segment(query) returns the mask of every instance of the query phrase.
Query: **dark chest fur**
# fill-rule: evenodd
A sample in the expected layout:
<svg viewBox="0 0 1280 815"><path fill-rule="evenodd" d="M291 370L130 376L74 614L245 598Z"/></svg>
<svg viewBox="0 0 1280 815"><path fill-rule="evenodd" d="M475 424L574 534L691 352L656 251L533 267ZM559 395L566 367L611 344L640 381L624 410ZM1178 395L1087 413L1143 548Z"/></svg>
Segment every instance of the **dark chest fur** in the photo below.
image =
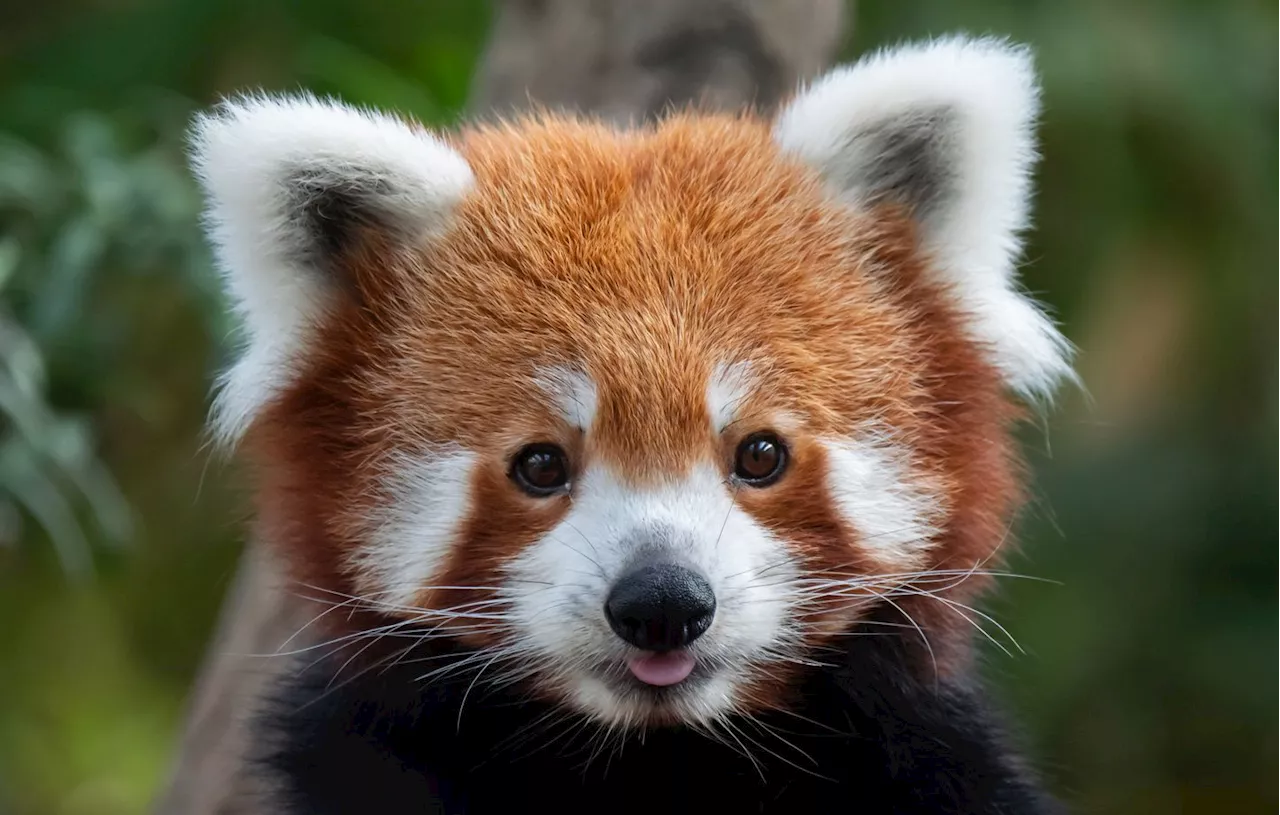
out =
<svg viewBox="0 0 1280 815"><path fill-rule="evenodd" d="M655 730L621 739L512 690L490 691L469 672L423 686L421 664L369 671L353 681L346 672L329 686L338 663L322 663L283 684L260 720L263 768L281 795L272 810L330 815L353 813L438 813L479 815L538 811L662 815L685 813L1046 813L1060 811L1039 789L1010 748L979 688L967 682L924 683L903 670L900 648L890 637L854 638L840 666L812 672L798 689L803 705L795 711L731 720L707 734L684 728Z"/></svg>

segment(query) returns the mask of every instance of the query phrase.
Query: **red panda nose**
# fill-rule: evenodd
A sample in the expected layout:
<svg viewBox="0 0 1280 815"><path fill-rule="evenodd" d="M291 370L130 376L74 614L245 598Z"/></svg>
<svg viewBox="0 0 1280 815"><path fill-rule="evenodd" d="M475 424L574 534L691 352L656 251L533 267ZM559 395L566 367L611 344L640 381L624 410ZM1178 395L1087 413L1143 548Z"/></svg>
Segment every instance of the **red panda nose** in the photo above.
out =
<svg viewBox="0 0 1280 815"><path fill-rule="evenodd" d="M613 586L605 605L605 614L614 632L629 644L646 651L665 652L686 646L705 633L710 626L716 609L716 598L713 590L705 578L690 569L671 563L658 563L641 567L625 575Z"/></svg>

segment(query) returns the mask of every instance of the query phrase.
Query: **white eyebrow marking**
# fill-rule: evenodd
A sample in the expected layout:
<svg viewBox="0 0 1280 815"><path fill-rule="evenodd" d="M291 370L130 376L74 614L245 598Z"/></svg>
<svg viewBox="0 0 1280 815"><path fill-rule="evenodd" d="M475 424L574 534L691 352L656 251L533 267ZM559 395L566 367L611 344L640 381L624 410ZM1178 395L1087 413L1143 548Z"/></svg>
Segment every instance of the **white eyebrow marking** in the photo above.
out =
<svg viewBox="0 0 1280 815"><path fill-rule="evenodd" d="M578 368L566 366L550 366L539 370L535 378L536 384L555 399L566 421L584 431L590 427L594 420L598 404L598 393L596 385L589 375Z"/></svg>
<svg viewBox="0 0 1280 815"><path fill-rule="evenodd" d="M717 364L708 382L706 396L708 410L716 433L722 432L736 417L738 408L750 393L751 386L755 385L750 363L743 361L728 364L724 363Z"/></svg>

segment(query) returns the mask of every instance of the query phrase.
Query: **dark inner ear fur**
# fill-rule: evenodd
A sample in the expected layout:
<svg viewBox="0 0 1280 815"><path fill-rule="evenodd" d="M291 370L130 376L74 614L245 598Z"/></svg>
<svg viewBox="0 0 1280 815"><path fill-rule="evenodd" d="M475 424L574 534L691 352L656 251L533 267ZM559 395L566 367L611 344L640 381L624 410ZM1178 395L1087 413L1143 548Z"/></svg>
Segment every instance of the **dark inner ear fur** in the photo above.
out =
<svg viewBox="0 0 1280 815"><path fill-rule="evenodd" d="M956 178L955 162L959 159L956 138L958 115L951 107L937 107L917 111L852 132L848 136L849 152L857 159L840 169L839 177L832 180L842 189L856 191L861 203L868 205L896 205L904 208L918 220L925 221L943 209L954 193Z"/></svg>
<svg viewBox="0 0 1280 815"><path fill-rule="evenodd" d="M296 249L305 265L325 273L331 272L337 259L353 248L361 234L371 229L388 229L393 226L386 211L378 206L379 199L394 194L392 183L388 179L373 174L337 176L311 170L298 170L286 176L285 183L289 208L299 237Z"/></svg>

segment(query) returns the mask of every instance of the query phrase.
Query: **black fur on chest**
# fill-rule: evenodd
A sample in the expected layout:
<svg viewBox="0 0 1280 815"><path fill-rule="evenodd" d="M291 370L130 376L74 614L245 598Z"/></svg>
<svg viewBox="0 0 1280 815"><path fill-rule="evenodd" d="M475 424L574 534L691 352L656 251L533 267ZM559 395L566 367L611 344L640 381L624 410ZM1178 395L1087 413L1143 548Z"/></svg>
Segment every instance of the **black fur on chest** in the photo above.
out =
<svg viewBox="0 0 1280 815"><path fill-rule="evenodd" d="M261 769L277 792L270 810L321 815L424 813L481 815L524 812L677 814L682 813L1046 813L1059 811L1014 755L980 689L973 682L920 680L906 670L900 644L891 637L852 638L839 666L813 670L801 683L796 710L731 719L703 732L683 727L632 733L610 732L573 714L529 698L517 688L490 689L467 670L424 684L422 663L359 672L349 667L335 677L342 660L322 662L282 681L258 720ZM438 645L434 665L456 657Z"/></svg>

